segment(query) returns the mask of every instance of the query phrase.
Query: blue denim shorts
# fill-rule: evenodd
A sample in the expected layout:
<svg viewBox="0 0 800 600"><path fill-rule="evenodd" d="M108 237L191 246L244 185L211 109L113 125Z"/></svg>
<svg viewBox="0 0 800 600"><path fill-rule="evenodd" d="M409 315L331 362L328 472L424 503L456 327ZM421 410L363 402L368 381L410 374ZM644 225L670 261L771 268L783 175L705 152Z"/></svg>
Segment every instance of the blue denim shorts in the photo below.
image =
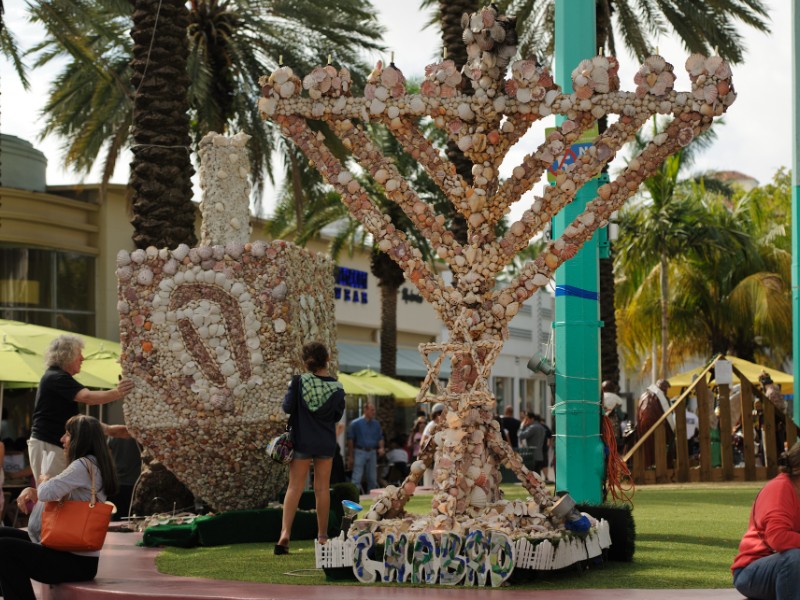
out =
<svg viewBox="0 0 800 600"><path fill-rule="evenodd" d="M295 450L293 454L293 460L298 459L304 460L311 459L332 459L334 456L316 455L308 454L300 452Z"/></svg>

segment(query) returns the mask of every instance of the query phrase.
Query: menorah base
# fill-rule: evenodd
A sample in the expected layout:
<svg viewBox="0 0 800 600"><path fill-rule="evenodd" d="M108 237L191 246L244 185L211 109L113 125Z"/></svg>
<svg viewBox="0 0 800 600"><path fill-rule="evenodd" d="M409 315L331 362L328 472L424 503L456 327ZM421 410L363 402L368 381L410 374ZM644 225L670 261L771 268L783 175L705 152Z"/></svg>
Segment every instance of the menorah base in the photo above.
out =
<svg viewBox="0 0 800 600"><path fill-rule="evenodd" d="M344 533L323 545L315 543L316 566L323 569L334 579L345 579L349 568L353 578L363 583L390 582L433 585L500 586L511 579L538 571L551 571L582 564L593 559L599 559L611 543L609 524L604 519L594 523L588 533L580 535L562 529L544 532L515 531L513 537L501 531L477 529L461 534L443 531L434 531L417 533L387 534L378 542L374 531L362 530L345 537Z"/></svg>

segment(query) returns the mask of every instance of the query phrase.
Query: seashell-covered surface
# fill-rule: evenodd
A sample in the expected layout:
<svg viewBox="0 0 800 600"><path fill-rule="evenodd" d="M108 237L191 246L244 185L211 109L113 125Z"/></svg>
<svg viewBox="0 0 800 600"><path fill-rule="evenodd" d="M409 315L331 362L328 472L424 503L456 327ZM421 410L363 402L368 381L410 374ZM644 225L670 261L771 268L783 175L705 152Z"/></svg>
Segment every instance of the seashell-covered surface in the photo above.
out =
<svg viewBox="0 0 800 600"><path fill-rule="evenodd" d="M335 350L332 264L329 259L281 241L254 243L231 242L226 245L121 251L117 256L123 373L137 384L124 403L125 420L133 435L198 496L217 510L255 508L275 499L287 480L287 468L272 461L264 451L270 439L285 429L286 417L280 406L291 376L302 369L300 350L305 341L319 340Z"/></svg>
<svg viewBox="0 0 800 600"><path fill-rule="evenodd" d="M199 143L201 164L199 172L200 186L203 191L203 199L199 206L203 217L201 228L201 246L211 246L217 244L233 243L244 244L249 240L251 231L249 210L250 188L249 178L250 170L246 145L251 136L241 132L230 138L211 131Z"/></svg>
<svg viewBox="0 0 800 600"><path fill-rule="evenodd" d="M366 517L377 522L376 536L400 529L462 531L488 521L516 535L533 536L563 528L563 522L520 520L547 513L553 501L537 476L527 470L499 434L491 419L495 401L486 381L508 331L508 324L525 300L550 281L559 266L576 255L580 248L669 156L711 125L735 100L730 69L722 58L692 55L685 64L693 85L691 91L674 91L673 67L659 56L647 59L636 77L636 92L621 91L616 58L599 56L581 62L572 74L574 93L564 93L547 69L527 59L511 63L511 79L505 79L508 62L516 54L514 24L491 6L462 19L469 60L462 73L473 89L472 96L458 92L463 84L447 61L429 67L419 95L408 95L398 88L402 76L378 64L362 97L314 100L297 95L277 97L269 86L275 74L263 78L266 92L258 104L263 117L280 125L284 134L293 140L341 197L348 209L432 305L449 331L449 342L420 346L429 371L419 395L420 401L436 383L443 359L452 361L452 376L445 390L437 390L435 398L448 406L447 418L401 487L386 489ZM672 121L620 173L597 189L597 196L506 285L498 285L497 276L574 197L579 189L603 170L654 114L670 115ZM360 167L410 219L454 276L450 285L424 259L421 253L307 123L309 119L324 119ZM457 241L444 214L417 192L366 133L366 121L383 123L410 156L417 160L467 223L466 242ZM528 209L500 235L496 226L512 205L544 177L545 171L603 116L618 116L577 160L557 172L555 184L533 198ZM501 180L498 172L509 151L534 122L558 114L565 119L513 169L511 177ZM433 121L472 163L472 180L468 182L423 131L419 123L423 115ZM403 510L426 467L434 468L436 488L429 516L409 518ZM525 508L503 503L498 486L500 464L512 469L532 496ZM498 513L515 518L503 522Z"/></svg>

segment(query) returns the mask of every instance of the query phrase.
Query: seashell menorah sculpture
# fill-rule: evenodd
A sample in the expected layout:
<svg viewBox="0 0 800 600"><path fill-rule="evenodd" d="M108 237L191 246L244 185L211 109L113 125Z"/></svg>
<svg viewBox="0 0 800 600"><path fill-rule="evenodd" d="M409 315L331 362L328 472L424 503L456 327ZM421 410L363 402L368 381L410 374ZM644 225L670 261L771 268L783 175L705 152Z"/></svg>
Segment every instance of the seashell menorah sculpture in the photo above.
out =
<svg viewBox="0 0 800 600"><path fill-rule="evenodd" d="M375 578L454 583L452 570L443 561L425 571L423 557L467 553L475 566L493 551L491 582L497 585L514 565L550 569L570 563L550 547L550 558L535 557L519 545L527 540L565 539L564 518L538 475L529 471L501 436L492 416L495 401L486 381L508 331L508 324L526 299L550 281L558 267L571 258L663 161L711 125L735 99L729 66L721 58L692 55L685 63L693 85L691 91L675 92L673 67L660 56L648 57L635 77L636 92L619 91L618 60L601 56L582 61L572 73L574 93L564 95L547 69L528 59L511 63L511 79L504 80L509 60L515 53L513 24L489 7L463 18L469 61L460 74L449 60L428 66L420 95L406 95L403 73L393 64L379 64L370 76L362 97L349 97L349 75L330 66L316 69L301 81L286 65L262 79L261 116L278 124L341 196L348 209L433 306L449 331L448 343L420 345L429 370L419 395L421 401L435 384L442 360L452 360L452 377L444 390L436 390L435 400L447 403L446 419L401 486L387 488L362 521L354 523L341 551L334 541L318 549L318 562L325 566L353 565L358 578L367 582ZM597 197L506 286L497 288L497 275L559 211L572 201L578 189L601 172L647 120L657 114L673 116L671 123L614 179L598 188ZM411 156L419 161L468 224L467 242L461 244L432 205L422 199L364 131L369 121L383 123ZM412 221L453 275L453 285L447 285L403 232L376 205L354 175L334 155L306 121L313 119L325 121L354 159ZM498 221L599 118L620 115L574 163L557 172L555 185L547 188L501 238L495 234ZM498 170L508 152L534 122L551 115L562 115L565 120L502 181ZM471 183L460 176L438 148L423 135L418 121L429 116L473 162ZM435 486L431 513L418 519L405 514L404 507L426 468L434 468ZM528 502L503 502L499 488L501 463L513 470L530 493ZM369 560L366 553L372 543L385 543L385 563ZM461 581L469 583L488 575L478 567L461 572ZM414 565L397 566L406 544L413 548Z"/></svg>

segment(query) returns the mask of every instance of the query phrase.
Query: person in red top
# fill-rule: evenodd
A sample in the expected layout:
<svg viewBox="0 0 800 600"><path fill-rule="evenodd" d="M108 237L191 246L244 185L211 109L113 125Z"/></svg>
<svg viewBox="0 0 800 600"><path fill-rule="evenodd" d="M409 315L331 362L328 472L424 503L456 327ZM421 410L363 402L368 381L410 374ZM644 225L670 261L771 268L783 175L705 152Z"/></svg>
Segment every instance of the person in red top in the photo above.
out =
<svg viewBox="0 0 800 600"><path fill-rule="evenodd" d="M732 565L734 586L742 594L751 600L800 600L800 507L800 442L796 442L793 447L781 456L781 473L765 485L756 498L750 516L748 528L739 546L739 552Z"/></svg>

